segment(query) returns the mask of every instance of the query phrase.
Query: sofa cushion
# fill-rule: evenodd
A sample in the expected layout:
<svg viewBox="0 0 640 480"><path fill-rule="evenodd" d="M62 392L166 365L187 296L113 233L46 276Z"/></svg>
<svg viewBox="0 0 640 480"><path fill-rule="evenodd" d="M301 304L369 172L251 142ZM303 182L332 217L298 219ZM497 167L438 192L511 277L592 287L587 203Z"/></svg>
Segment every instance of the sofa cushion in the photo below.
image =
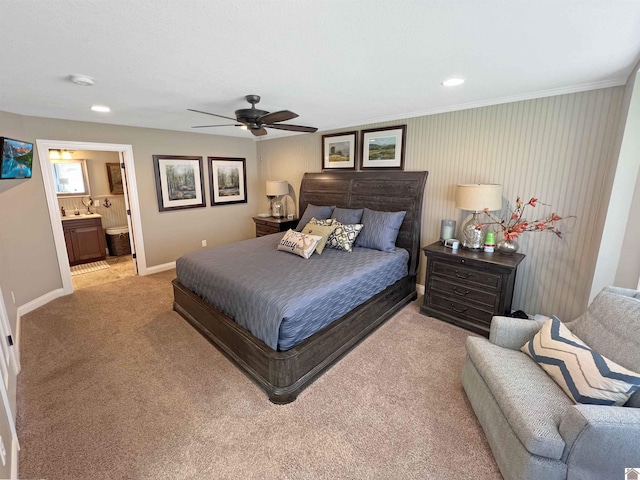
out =
<svg viewBox="0 0 640 480"><path fill-rule="evenodd" d="M585 313L574 321L566 323L567 328L589 346L613 361L632 371L640 371L640 308L640 299L616 293L616 289L605 289L596 296Z"/></svg>
<svg viewBox="0 0 640 480"><path fill-rule="evenodd" d="M573 404L571 400L549 376L532 360L522 352L503 348L492 344L483 338L469 337L466 344L467 354L484 380L504 415L509 422L514 432L526 449L533 454L557 460L561 458L565 444L558 430L559 423L566 412Z"/></svg>
<svg viewBox="0 0 640 480"><path fill-rule="evenodd" d="M607 287L596 296L584 314L571 322L566 323L567 327L586 344L611 360L628 369L640 373L640 310L640 292L633 290L611 287ZM632 407L640 408L640 391L636 391L625 405Z"/></svg>
<svg viewBox="0 0 640 480"><path fill-rule="evenodd" d="M540 365L576 403L600 405L623 405L640 386L640 375L616 364L592 349L566 328L556 316L546 322L532 340L527 343L520 349Z"/></svg>

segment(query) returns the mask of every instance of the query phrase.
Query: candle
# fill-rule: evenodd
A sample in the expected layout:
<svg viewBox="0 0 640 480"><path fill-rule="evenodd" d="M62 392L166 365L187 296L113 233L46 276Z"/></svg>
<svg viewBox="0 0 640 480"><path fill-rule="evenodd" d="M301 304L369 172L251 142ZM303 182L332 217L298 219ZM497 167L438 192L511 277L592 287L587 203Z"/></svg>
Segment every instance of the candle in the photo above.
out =
<svg viewBox="0 0 640 480"><path fill-rule="evenodd" d="M456 220L450 220L446 219L441 221L441 237L440 235L441 240L447 240L455 237L455 232Z"/></svg>

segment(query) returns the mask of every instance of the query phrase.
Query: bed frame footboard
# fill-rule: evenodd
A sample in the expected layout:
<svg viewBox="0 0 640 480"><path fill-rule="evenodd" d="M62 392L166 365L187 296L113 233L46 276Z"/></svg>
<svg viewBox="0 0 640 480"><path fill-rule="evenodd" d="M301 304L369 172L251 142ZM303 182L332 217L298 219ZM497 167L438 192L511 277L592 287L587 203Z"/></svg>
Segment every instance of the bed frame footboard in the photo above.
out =
<svg viewBox="0 0 640 480"><path fill-rule="evenodd" d="M416 299L416 276L410 275L399 280L361 305L288 351L280 352L274 350L182 285L177 279L173 280L174 298L174 310L186 319L225 355L235 363L266 392L271 402L278 404L285 404L294 401L299 393L378 327L408 303Z"/></svg>

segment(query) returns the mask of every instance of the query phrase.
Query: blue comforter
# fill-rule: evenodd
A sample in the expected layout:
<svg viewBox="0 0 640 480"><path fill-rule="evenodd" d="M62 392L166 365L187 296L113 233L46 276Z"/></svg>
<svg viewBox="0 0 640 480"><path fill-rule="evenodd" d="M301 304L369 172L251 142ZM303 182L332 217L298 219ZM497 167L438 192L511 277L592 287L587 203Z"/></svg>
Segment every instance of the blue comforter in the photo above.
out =
<svg viewBox="0 0 640 480"><path fill-rule="evenodd" d="M305 259L293 254L275 250L283 234L279 233L227 245L199 250L180 257L176 263L177 278L183 285L203 298L272 348L284 351L291 348L406 275L409 255L406 250L397 248L393 253L355 247L351 253L325 248L322 254Z"/></svg>

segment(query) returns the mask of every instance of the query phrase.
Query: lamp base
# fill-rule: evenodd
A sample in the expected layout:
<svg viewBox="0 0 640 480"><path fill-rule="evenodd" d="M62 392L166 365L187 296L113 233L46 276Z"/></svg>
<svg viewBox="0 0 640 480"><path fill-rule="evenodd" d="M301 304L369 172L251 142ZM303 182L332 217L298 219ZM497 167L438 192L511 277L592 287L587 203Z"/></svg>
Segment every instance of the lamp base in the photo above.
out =
<svg viewBox="0 0 640 480"><path fill-rule="evenodd" d="M285 207L283 203L279 200L274 200L271 205L271 213L273 217L278 218L282 218L286 216Z"/></svg>
<svg viewBox="0 0 640 480"><path fill-rule="evenodd" d="M462 233L462 244L463 248L475 250L479 250L483 248L483 240L482 229L478 221L477 212L474 212L472 218L462 226L461 235Z"/></svg>

